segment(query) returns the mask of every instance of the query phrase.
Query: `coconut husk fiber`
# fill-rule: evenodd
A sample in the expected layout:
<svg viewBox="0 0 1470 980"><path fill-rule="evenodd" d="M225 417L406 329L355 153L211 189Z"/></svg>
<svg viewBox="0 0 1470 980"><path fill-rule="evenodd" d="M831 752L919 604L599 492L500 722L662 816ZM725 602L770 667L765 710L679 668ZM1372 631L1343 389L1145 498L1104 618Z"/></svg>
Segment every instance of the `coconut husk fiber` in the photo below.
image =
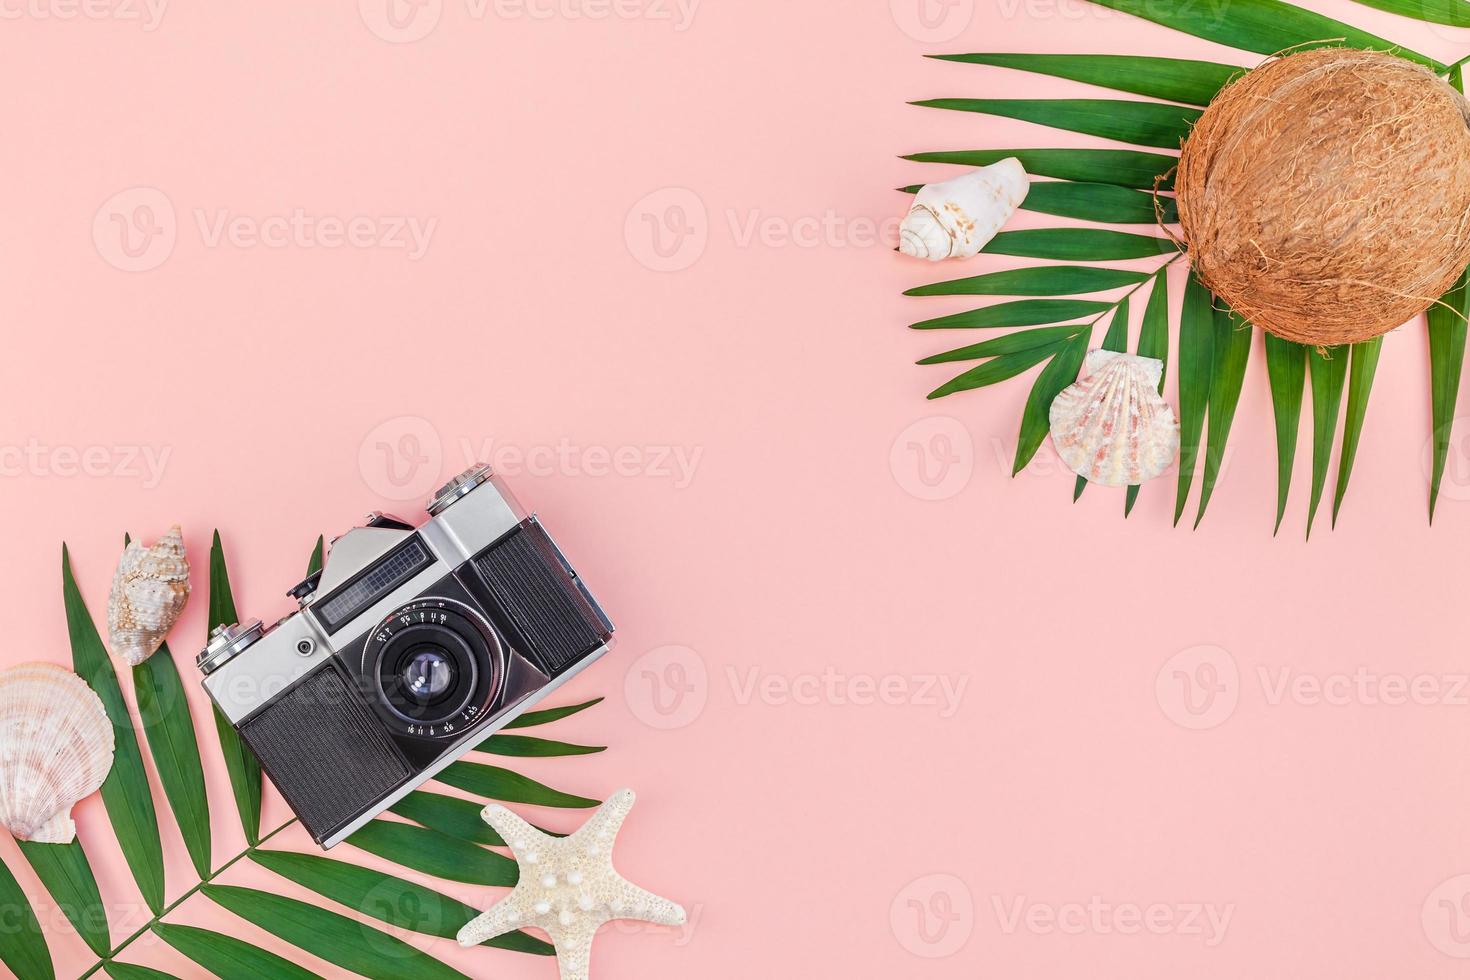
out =
<svg viewBox="0 0 1470 980"><path fill-rule="evenodd" d="M1175 184L1180 221L1192 266L1204 284L1245 318L1280 337L1319 346L1361 341L1383 334L1422 313L1452 286L1470 261L1470 110L1462 96L1427 69L1389 54L1339 48L1319 48L1285 56L1248 73L1226 87L1201 116L1183 148Z"/></svg>

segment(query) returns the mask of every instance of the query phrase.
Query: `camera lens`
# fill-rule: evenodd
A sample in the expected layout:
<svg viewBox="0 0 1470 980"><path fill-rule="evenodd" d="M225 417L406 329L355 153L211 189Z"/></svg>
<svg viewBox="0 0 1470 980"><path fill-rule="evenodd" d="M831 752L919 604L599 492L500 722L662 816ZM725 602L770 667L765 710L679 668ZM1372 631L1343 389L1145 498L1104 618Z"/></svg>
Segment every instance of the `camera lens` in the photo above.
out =
<svg viewBox="0 0 1470 980"><path fill-rule="evenodd" d="M408 697L420 704L429 705L441 700L454 684L455 669L452 661L439 649L429 648L411 654L400 675L401 688Z"/></svg>
<svg viewBox="0 0 1470 980"><path fill-rule="evenodd" d="M448 599L424 599L403 607L386 617L369 636L363 651L363 666L380 716L397 731L416 737L435 738L458 735L478 722L504 682L505 652L495 631L471 608Z"/></svg>

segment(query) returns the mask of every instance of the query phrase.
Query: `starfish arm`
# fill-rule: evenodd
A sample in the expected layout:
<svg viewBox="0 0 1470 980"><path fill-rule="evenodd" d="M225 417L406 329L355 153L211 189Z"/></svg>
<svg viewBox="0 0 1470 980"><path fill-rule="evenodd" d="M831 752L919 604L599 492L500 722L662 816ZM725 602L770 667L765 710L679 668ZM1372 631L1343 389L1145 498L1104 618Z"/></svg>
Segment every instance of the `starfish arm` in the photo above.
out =
<svg viewBox="0 0 1470 980"><path fill-rule="evenodd" d="M517 888L511 894L465 925L457 934L459 945L466 947L473 946L514 931L525 924L520 892Z"/></svg>
<svg viewBox="0 0 1470 980"><path fill-rule="evenodd" d="M502 805L493 803L486 806L481 814L482 819L498 833L518 858L528 851L543 846L548 837L512 811Z"/></svg>
<svg viewBox="0 0 1470 980"><path fill-rule="evenodd" d="M633 884L620 876L616 876L617 907L613 914L617 918L649 922L655 924L669 926L683 925L687 918L685 910L680 905Z"/></svg>
<svg viewBox="0 0 1470 980"><path fill-rule="evenodd" d="M594 839L601 841L604 851L611 848L612 839L617 835L633 806L636 798L632 790L622 789L612 794L573 836L581 840Z"/></svg>
<svg viewBox="0 0 1470 980"><path fill-rule="evenodd" d="M557 930L556 934L552 936L558 959L560 980L589 980L592 939L592 935L583 935L580 930L569 932Z"/></svg>

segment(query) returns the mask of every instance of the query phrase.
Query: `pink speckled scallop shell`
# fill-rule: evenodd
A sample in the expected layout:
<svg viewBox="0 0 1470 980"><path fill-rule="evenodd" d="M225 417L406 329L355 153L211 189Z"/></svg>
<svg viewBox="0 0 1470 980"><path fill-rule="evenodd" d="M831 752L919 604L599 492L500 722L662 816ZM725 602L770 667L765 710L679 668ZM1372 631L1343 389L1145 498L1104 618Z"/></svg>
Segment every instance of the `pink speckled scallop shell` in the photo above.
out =
<svg viewBox="0 0 1470 980"><path fill-rule="evenodd" d="M1157 392L1164 364L1159 360L1105 350L1090 351L1086 361L1088 376L1059 393L1050 407L1051 436L1059 456L1072 471L1096 484L1119 487L1143 483L1167 471L1179 449L1179 424L1173 408Z"/></svg>

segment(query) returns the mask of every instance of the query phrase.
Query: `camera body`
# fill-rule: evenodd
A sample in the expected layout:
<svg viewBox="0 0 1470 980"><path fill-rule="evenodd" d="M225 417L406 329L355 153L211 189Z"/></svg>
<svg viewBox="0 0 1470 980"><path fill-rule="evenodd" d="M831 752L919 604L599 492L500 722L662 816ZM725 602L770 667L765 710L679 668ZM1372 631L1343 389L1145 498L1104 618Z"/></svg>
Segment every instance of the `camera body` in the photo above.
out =
<svg viewBox="0 0 1470 980"><path fill-rule="evenodd" d="M259 620L217 627L198 660L205 688L318 844L330 848L453 762L601 656L612 646L614 626L536 517L525 512L487 466L475 466L441 488L428 505L430 519L418 527L381 513L335 540L323 569L289 591L300 607L268 629Z"/></svg>

